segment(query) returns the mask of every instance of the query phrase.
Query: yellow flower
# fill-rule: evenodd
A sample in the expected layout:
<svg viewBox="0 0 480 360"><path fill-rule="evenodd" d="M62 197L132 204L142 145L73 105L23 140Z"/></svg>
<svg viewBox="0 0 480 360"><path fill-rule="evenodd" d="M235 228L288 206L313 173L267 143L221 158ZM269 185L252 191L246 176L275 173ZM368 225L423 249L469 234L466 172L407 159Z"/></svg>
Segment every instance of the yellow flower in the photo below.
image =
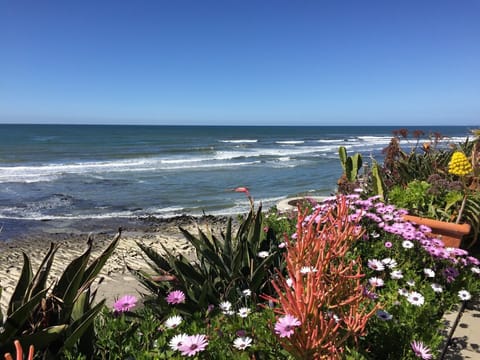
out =
<svg viewBox="0 0 480 360"><path fill-rule="evenodd" d="M473 169L465 154L463 152L457 151L452 155L452 157L448 165L448 170L450 174L461 176L465 176L473 171Z"/></svg>

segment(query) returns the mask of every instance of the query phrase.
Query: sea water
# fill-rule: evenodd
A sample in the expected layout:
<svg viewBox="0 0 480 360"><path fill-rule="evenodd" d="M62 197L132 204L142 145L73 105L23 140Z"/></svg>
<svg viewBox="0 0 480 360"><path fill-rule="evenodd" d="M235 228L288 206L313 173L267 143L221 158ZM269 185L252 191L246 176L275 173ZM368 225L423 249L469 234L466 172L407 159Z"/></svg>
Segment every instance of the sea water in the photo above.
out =
<svg viewBox="0 0 480 360"><path fill-rule="evenodd" d="M285 197L300 195L331 195L335 190L336 182L342 171L338 156L338 146L345 146L350 155L359 151L367 164L373 158L382 161L382 149L387 146L396 127L348 127L324 126L306 127L170 126L62 125L0 125L0 217L0 240L26 222L53 220L127 218L147 216L170 217L181 214L202 215L236 214L248 210L249 203L244 194L232 191L239 186L248 187L255 201L269 207ZM450 142L463 142L470 132L468 127L419 127L426 133L420 141L428 141L428 133L437 132L448 137Z"/></svg>

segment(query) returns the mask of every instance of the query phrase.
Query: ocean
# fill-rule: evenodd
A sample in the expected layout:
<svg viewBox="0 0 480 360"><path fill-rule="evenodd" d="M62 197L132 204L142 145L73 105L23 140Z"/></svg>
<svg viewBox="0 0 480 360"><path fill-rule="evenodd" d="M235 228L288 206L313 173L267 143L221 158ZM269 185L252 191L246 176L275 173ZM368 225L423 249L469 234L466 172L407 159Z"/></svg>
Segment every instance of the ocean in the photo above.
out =
<svg viewBox="0 0 480 360"><path fill-rule="evenodd" d="M248 187L255 201L262 202L264 208L270 207L285 197L301 195L329 195L334 192L341 168L338 158L338 146L345 146L350 154L357 152L362 154L366 162L371 162L371 157L382 161L382 149L388 145L393 131L400 127L326 126L304 127L176 126L59 125L0 125L0 241L50 221L85 221L112 219L129 219L147 216L172 217L183 214L196 215L232 215L248 210L248 201L244 194L232 191L238 186ZM462 142L470 133L469 127L418 127L427 134L434 131L449 137L452 142Z"/></svg>

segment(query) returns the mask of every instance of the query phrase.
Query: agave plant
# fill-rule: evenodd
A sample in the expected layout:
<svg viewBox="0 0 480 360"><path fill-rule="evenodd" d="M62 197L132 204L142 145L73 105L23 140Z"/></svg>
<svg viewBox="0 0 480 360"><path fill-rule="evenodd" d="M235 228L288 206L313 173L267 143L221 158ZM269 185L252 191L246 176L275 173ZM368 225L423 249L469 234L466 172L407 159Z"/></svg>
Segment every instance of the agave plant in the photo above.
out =
<svg viewBox="0 0 480 360"><path fill-rule="evenodd" d="M198 237L180 227L181 232L196 251L196 260L192 262L181 254L174 254L163 246L164 256L141 243L137 243L145 254L154 274L129 268L135 275L156 297L157 304L163 309L166 305L164 297L172 289L183 290L190 301L178 310L191 314L198 310L206 309L209 304L218 304L222 299L235 303L245 289L249 289L255 301L260 293L273 293L269 278L274 274L274 267L282 268L280 251L276 237L272 230L264 230L261 205L256 212L252 204L250 212L240 224L235 235L232 226L232 218L228 220L225 231L220 232L221 238L217 237L210 229L203 231L198 228Z"/></svg>
<svg viewBox="0 0 480 360"><path fill-rule="evenodd" d="M93 354L92 341L93 321L103 305L105 300L93 305L95 293L91 291L91 286L107 260L114 250L119 240L121 231L120 230L113 240L100 256L88 265L92 249L93 239L89 237L86 251L68 265L58 280L52 284L47 284L48 278L58 246L53 243L34 276L29 256L23 252L24 263L20 278L9 303L5 319L0 315L3 330L0 334L0 348L10 352L13 339L17 339L26 346L32 345L43 354L44 359L55 359L65 350L77 345L80 351L88 357Z"/></svg>

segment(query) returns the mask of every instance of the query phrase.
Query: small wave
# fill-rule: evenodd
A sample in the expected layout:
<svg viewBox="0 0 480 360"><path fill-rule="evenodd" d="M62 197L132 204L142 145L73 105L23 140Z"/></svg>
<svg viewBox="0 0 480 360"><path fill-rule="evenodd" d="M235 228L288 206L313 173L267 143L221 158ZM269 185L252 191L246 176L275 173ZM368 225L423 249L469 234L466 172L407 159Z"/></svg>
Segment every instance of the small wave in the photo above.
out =
<svg viewBox="0 0 480 360"><path fill-rule="evenodd" d="M370 136L364 135L366 136L358 136L358 139L362 141L373 143L378 143L380 142L385 143L389 143L392 137L390 136Z"/></svg>
<svg viewBox="0 0 480 360"><path fill-rule="evenodd" d="M219 140L220 142L225 143L256 143L259 141L256 139L232 139L230 140Z"/></svg>
<svg viewBox="0 0 480 360"><path fill-rule="evenodd" d="M302 144L306 142L302 140L294 141L296 140L292 140L290 141L275 141L275 143L285 145L291 145Z"/></svg>

